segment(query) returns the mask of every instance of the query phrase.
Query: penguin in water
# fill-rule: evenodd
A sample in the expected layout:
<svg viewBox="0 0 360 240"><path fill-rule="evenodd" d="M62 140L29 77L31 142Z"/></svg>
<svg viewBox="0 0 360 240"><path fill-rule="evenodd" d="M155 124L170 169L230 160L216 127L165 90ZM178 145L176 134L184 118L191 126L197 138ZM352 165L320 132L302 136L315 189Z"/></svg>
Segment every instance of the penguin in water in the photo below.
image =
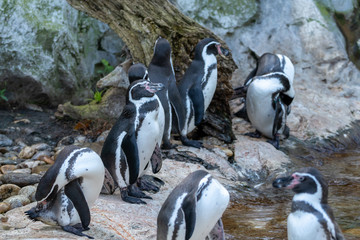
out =
<svg viewBox="0 0 360 240"><path fill-rule="evenodd" d="M119 118L110 131L104 143L101 154L104 165L120 188L121 196L123 200L130 203L147 204L139 198L151 198L142 192L136 184L138 178L143 175L148 166L156 145L160 145L163 131L161 128L163 119L159 118L161 108L159 99L155 93L163 89L164 85L160 83L153 83L145 79L141 79L131 83L127 91L126 104ZM161 168L161 162L157 163L151 160L153 171L156 172Z"/></svg>
<svg viewBox="0 0 360 240"><path fill-rule="evenodd" d="M74 146L66 146L59 154L56 159L55 163L51 166L40 180L35 194L35 198L38 202L36 206L25 212L28 217L35 221L39 221L51 225L59 225L66 231L79 236L84 236L93 238L81 232L89 229L90 217L90 208L98 197L100 193L104 179L105 169L100 156L92 150L88 148L81 148Z"/></svg>
<svg viewBox="0 0 360 240"><path fill-rule="evenodd" d="M177 122L179 126L176 126L177 129L182 129L184 121L185 115L185 111L176 83L175 75L172 63L171 54L171 47L169 43L166 39L159 37L155 44L153 57L150 63L148 68L149 76L150 81L156 83L162 83L166 89L157 93L160 100L165 113L165 125L163 137L163 148L168 149L175 147L173 146L170 141L172 126L172 110L174 110L176 122Z"/></svg>
<svg viewBox="0 0 360 240"><path fill-rule="evenodd" d="M217 84L217 62L216 55L227 56L229 51L221 47L221 44L213 38L205 38L198 43L195 48L195 54L194 59L179 83L178 87L186 115L184 119L183 127L180 131L180 137L183 144L187 146L192 146L198 148L202 147L202 142L187 139L187 134L200 124L207 109L214 95Z"/></svg>
<svg viewBox="0 0 360 240"><path fill-rule="evenodd" d="M157 240L186 239L196 240L208 238L211 239L225 239L221 217L229 202L229 193L222 185L207 172L203 170L198 170L187 176L169 195L162 206L158 215L157 222Z"/></svg>
<svg viewBox="0 0 360 240"><path fill-rule="evenodd" d="M289 176L276 179L273 183L273 187L280 188L292 189L295 193L292 203L291 212L288 217L287 224L288 240L307 240L311 239L322 240L343 240L345 239L339 227L334 218L333 212L328 204L328 186L323 176L316 168L308 167L295 172Z"/></svg>
<svg viewBox="0 0 360 240"><path fill-rule="evenodd" d="M286 125L286 121L287 117L290 113L290 106L295 96L293 85L294 68L290 60L285 56L281 55L277 55L277 58L282 59L280 62L280 68L284 69L284 72L273 72L252 77L246 82L246 111L250 122L256 129L256 133L247 133L248 136L258 138L263 135L272 140L268 140L277 150L279 147L279 138L289 138L289 129ZM269 65L263 64L259 64L257 72L263 73L261 69L269 70L270 69ZM260 66L266 66L264 67L260 69Z"/></svg>
<svg viewBox="0 0 360 240"><path fill-rule="evenodd" d="M294 67L292 63L288 57L284 55L268 53L264 53L258 60L255 69L253 69L247 77L245 81L243 86L234 89L234 95L233 99L241 97L246 97L247 90L249 85L248 84L251 79L256 76L259 76L275 72L281 72L289 76L290 81L293 81L294 77ZM246 110L246 101L245 106L234 115L243 118L248 121L249 121ZM287 100L289 106L293 99L289 96L281 94L282 97L285 98L290 97Z"/></svg>

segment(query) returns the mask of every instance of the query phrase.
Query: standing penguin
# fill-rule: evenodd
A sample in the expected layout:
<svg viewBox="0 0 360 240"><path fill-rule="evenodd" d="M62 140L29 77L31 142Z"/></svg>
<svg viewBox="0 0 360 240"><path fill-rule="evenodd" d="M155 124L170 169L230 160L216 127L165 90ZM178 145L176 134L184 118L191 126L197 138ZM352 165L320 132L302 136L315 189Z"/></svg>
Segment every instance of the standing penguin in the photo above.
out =
<svg viewBox="0 0 360 240"><path fill-rule="evenodd" d="M169 195L162 206L157 219L157 240L167 240L176 239L180 240L187 239L196 240L208 238L210 239L225 239L224 234L221 217L229 202L229 193L222 185L207 172L203 170L198 170L187 176Z"/></svg>
<svg viewBox="0 0 360 240"><path fill-rule="evenodd" d="M286 74L289 78L292 84L294 77L294 67L292 63L288 57L284 55L279 54L265 53L258 60L255 69L253 69L247 77L245 81L243 86L234 89L234 98L242 97L246 97L246 93L249 85L249 81L254 77L276 72L280 72ZM246 102L245 106L234 115L241 117L249 121L246 111ZM290 106L292 100L291 97L288 101ZM286 98L286 95L281 95Z"/></svg>
<svg viewBox="0 0 360 240"><path fill-rule="evenodd" d="M82 233L82 231L87 230L90 222L90 208L98 197L100 193L104 178L104 166L99 155L89 148L81 148L74 146L68 146L63 149L58 156L54 164L48 170L41 179L38 185L34 198L38 201L37 206L25 212L29 218L35 221L41 221L47 224L54 225L59 225L66 231L81 236L91 237Z"/></svg>
<svg viewBox="0 0 360 240"><path fill-rule="evenodd" d="M328 186L321 173L315 168L310 167L299 170L287 177L279 178L272 183L275 188L281 188L292 189L295 193L292 203L291 213L288 217L287 225L288 237L289 240L308 240L312 239L317 240L341 240L345 239L339 227L334 218L333 212L328 204Z"/></svg>
<svg viewBox="0 0 360 240"><path fill-rule="evenodd" d="M163 148L168 149L174 147L170 142L171 133L172 125L172 109L174 110L176 121L179 124L178 129L182 129L184 121L185 116L185 112L178 89L176 85L175 75L174 70L172 65L171 54L171 47L169 43L166 39L159 37L155 44L153 57L150 63L148 68L149 76L150 81L156 83L162 83L166 89L157 93L160 100L165 113L165 125L163 137Z"/></svg>
<svg viewBox="0 0 360 240"><path fill-rule="evenodd" d="M101 156L105 166L120 188L122 200L131 203L147 203L138 198L150 198L138 189L136 185L137 179L143 175L144 171L147 167L156 145L161 143L163 130L161 128L163 119L159 118L161 109L159 99L155 93L163 89L163 84L155 83L143 79L132 82L127 90L126 104L119 118L109 133L104 143ZM157 168L161 167L161 163L151 162L154 172L159 170Z"/></svg>
<svg viewBox="0 0 360 240"><path fill-rule="evenodd" d="M195 54L194 59L184 75L178 86L183 105L185 108L186 117L184 119L183 127L180 131L181 140L184 145L191 146L198 148L202 147L202 143L197 141L189 140L186 135L199 125L214 95L217 84L217 62L216 55L228 55L229 53L226 49L222 48L219 42L212 38L205 38L198 43L195 48Z"/></svg>
<svg viewBox="0 0 360 240"><path fill-rule="evenodd" d="M134 81L142 79L148 80L148 73L147 69L145 65L141 63L135 63L137 64L133 64L128 70L128 77L130 85Z"/></svg>

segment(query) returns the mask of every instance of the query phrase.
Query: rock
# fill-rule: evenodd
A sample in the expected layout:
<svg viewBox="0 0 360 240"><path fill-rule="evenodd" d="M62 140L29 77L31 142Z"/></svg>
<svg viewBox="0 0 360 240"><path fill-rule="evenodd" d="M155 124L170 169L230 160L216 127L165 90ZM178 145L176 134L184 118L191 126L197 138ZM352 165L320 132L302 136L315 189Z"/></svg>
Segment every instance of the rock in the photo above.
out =
<svg viewBox="0 0 360 240"><path fill-rule="evenodd" d="M98 136L98 139L97 137L96 142L105 142L106 138L108 135L110 131L111 130L107 130L103 132Z"/></svg>
<svg viewBox="0 0 360 240"><path fill-rule="evenodd" d="M20 187L16 185L12 184L4 184L0 186L0 200L3 200L10 197L18 194L20 190Z"/></svg>
<svg viewBox="0 0 360 240"><path fill-rule="evenodd" d="M12 145L13 143L13 141L9 138L6 136L2 134L0 134L0 147L7 147Z"/></svg>
<svg viewBox="0 0 360 240"><path fill-rule="evenodd" d="M38 143L31 146L31 148L35 149L37 151L46 151L44 150L50 151L51 149L51 148L48 144L44 143Z"/></svg>
<svg viewBox="0 0 360 240"><path fill-rule="evenodd" d="M54 161L52 157L46 156L41 156L39 159L39 160L44 162L48 164L54 164Z"/></svg>
<svg viewBox="0 0 360 240"><path fill-rule="evenodd" d="M1 86L6 84L6 93L10 103L21 103L25 104L33 101L40 104L50 104L54 106L65 101L82 102L90 96L95 77L101 77L103 73L96 73L104 68L100 60L105 59L114 67L121 62L122 41L107 25L72 8L65 0L55 1L38 1L32 0L23 2L13 1L7 1L2 4L2 14L0 18L2 25L2 37L0 41L0 52L1 58L0 63L3 67L0 71L0 82ZM1 106L4 101L0 101Z"/></svg>
<svg viewBox="0 0 360 240"><path fill-rule="evenodd" d="M7 212L9 210L10 210L11 207L9 203L4 202L0 202L0 214Z"/></svg>
<svg viewBox="0 0 360 240"><path fill-rule="evenodd" d="M127 60L116 67L111 73L104 77L99 80L96 85L98 89L102 89L108 87L113 87L122 88L126 89L129 85L129 82L127 72L132 63L132 59L128 60Z"/></svg>
<svg viewBox="0 0 360 240"><path fill-rule="evenodd" d="M53 164L48 164L44 165L40 165L33 168L32 167L31 173L39 174L41 175L45 173L51 166Z"/></svg>
<svg viewBox="0 0 360 240"><path fill-rule="evenodd" d="M0 180L4 183L9 183L14 184L20 187L23 187L28 185L32 185L38 183L40 180L41 176L39 175L24 173L10 173L2 175Z"/></svg>
<svg viewBox="0 0 360 240"><path fill-rule="evenodd" d="M16 173L29 174L31 173L31 169L27 168L22 168L24 169L16 169L13 171L12 172L12 173Z"/></svg>
<svg viewBox="0 0 360 240"><path fill-rule="evenodd" d="M26 196L22 195L17 195L8 198L4 200L4 202L9 204L10 205L10 209L12 209L24 206L30 203L30 201Z"/></svg>
<svg viewBox="0 0 360 240"><path fill-rule="evenodd" d="M267 143L265 139L252 139L248 137L239 135L236 140L234 144L235 152L234 162L234 166L241 178L242 179L247 180L253 183L258 183L266 181L267 179L275 174L279 174L279 172L285 172L287 167L291 162L287 155L280 151L275 149L271 144Z"/></svg>
<svg viewBox="0 0 360 240"><path fill-rule="evenodd" d="M33 148L29 146L27 146L23 148L19 154L19 158L28 159L30 159L36 152L37 151Z"/></svg>
<svg viewBox="0 0 360 240"><path fill-rule="evenodd" d="M0 167L1 172L4 174L14 171L16 168L16 166L14 165L4 165Z"/></svg>
<svg viewBox="0 0 360 240"><path fill-rule="evenodd" d="M15 165L21 163L22 161L21 159L17 159L17 158L13 160L14 159L10 159L6 157L7 158L0 157L0 165Z"/></svg>
<svg viewBox="0 0 360 240"><path fill-rule="evenodd" d="M28 168L33 168L37 166L42 162L39 161L27 160L17 165L18 167L19 168L23 168L21 169Z"/></svg>
<svg viewBox="0 0 360 240"><path fill-rule="evenodd" d="M25 196L32 202L36 201L35 198L36 187L32 185L28 185L30 186L26 186L20 189L20 192L19 190L18 195L22 195Z"/></svg>
<svg viewBox="0 0 360 240"><path fill-rule="evenodd" d="M38 160L39 160L45 157L49 158L49 157L51 154L51 152L47 150L43 151L39 151L34 154L31 159Z"/></svg>

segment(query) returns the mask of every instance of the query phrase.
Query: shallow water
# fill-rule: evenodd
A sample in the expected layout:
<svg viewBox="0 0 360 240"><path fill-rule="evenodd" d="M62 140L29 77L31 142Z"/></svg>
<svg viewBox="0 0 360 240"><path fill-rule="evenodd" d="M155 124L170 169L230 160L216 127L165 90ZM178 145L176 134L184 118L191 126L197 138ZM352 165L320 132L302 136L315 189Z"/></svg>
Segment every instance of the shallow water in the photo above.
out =
<svg viewBox="0 0 360 240"><path fill-rule="evenodd" d="M236 199L233 199L230 205L223 216L224 227L227 235L227 239L287 239L286 220L291 208L291 202L293 195L290 190L281 190L272 188L270 181L263 185L261 190L253 189L237 189L238 193ZM349 149L340 153L324 154L317 154L314 158L313 154L301 155L295 149L288 152L297 167L291 170L304 166L312 166L318 168L325 176L329 185L329 203L333 210L337 221L345 235L346 239L351 240L360 239L359 231L360 229L360 149ZM357 236L351 233L354 230L358 232Z"/></svg>

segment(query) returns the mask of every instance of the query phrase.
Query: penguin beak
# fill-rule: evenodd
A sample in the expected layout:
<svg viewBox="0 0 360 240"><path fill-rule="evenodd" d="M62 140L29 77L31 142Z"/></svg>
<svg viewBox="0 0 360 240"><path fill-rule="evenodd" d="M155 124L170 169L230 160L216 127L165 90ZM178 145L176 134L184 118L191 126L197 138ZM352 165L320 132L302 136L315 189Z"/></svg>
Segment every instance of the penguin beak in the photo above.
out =
<svg viewBox="0 0 360 240"><path fill-rule="evenodd" d="M227 59L227 58L225 57L229 55L229 51L226 49L222 47L221 48L221 44L217 44L216 46L218 53L222 58Z"/></svg>
<svg viewBox="0 0 360 240"><path fill-rule="evenodd" d="M291 189L290 186L294 185L292 184L293 180L294 179L292 175L290 176L284 177L275 179L273 183L272 184L274 188L284 188Z"/></svg>
<svg viewBox="0 0 360 240"><path fill-rule="evenodd" d="M164 85L161 83L156 83L148 82L145 86L146 90L152 93L155 93L163 89L164 89Z"/></svg>

